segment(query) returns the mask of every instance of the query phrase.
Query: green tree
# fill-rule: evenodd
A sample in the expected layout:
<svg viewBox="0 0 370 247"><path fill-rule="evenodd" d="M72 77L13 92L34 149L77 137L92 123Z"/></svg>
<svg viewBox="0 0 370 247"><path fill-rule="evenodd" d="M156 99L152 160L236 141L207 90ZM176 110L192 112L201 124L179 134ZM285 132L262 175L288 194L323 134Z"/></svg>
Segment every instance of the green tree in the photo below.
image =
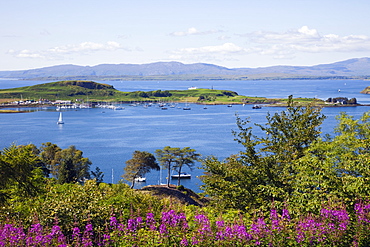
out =
<svg viewBox="0 0 370 247"><path fill-rule="evenodd" d="M134 151L134 152L131 159L126 161L126 166L124 169L125 173L122 177L127 180L131 182L131 188L133 188L135 184L135 179L140 177L144 177L146 173L153 169L158 170L161 168L159 166L154 155L148 152L144 151Z"/></svg>
<svg viewBox="0 0 370 247"><path fill-rule="evenodd" d="M40 157L45 166L49 171L52 175L56 176L58 172L58 166L59 162L56 154L63 150L55 144L53 144L50 142L45 142L47 143L42 143L42 146L40 147L41 153L40 152Z"/></svg>
<svg viewBox="0 0 370 247"><path fill-rule="evenodd" d="M160 163L161 166L165 169L167 169L167 184L168 188L170 184L171 172L172 168L173 170L173 165L175 165L176 164L177 158L180 152L180 148L173 148L169 146L167 146L162 149L158 149L155 151L157 158L157 159Z"/></svg>
<svg viewBox="0 0 370 247"><path fill-rule="evenodd" d="M353 203L358 199L366 200L370 199L370 121L370 115L367 111L360 119L356 120L345 113L341 113L337 118L339 122L335 130L335 136L326 140L320 139L311 145L305 152L305 156L298 160L296 166L298 171L294 178L294 192L290 199L296 206L305 205L306 210L312 211L319 208L323 202L336 200L347 204L348 208L353 208Z"/></svg>
<svg viewBox="0 0 370 247"><path fill-rule="evenodd" d="M288 100L288 106L286 110L273 115L267 114L267 123L263 125L256 124L265 135L257 136L252 133L252 127L245 126L250 122L248 120L244 121L237 117L237 124L239 131L234 131L235 140L244 146L245 150L229 158L222 162L213 157L205 159L203 163L203 168L205 171L203 178L205 192L217 198L227 207L234 207L244 210L251 207L256 208L268 208L271 202L282 203L287 200L294 190L292 186L294 176L297 172L294 161L304 156L304 152L320 135L320 126L325 118L321 113L321 110L310 105L306 107L302 106L295 106L291 95Z"/></svg>
<svg viewBox="0 0 370 247"><path fill-rule="evenodd" d="M7 198L11 197L20 196L18 197L34 196L41 192L44 179L43 172L40 164L40 160L35 151L35 146L31 144L24 146L17 146L13 144L9 147L2 150L0 154L0 201L4 202Z"/></svg>
<svg viewBox="0 0 370 247"><path fill-rule="evenodd" d="M103 181L104 173L99 169L101 168L97 167L96 166L95 171L91 171L91 176L95 179L98 184L102 183Z"/></svg>
<svg viewBox="0 0 370 247"><path fill-rule="evenodd" d="M189 147L185 147L181 149L180 149L177 155L176 160L176 165L175 163L174 168L178 173L179 177L178 182L178 187L180 184L180 175L182 171L183 166L185 165L189 167L191 169L193 168L195 161L199 160L200 154L196 153L196 150Z"/></svg>
<svg viewBox="0 0 370 247"><path fill-rule="evenodd" d="M89 168L90 170L91 161L87 158L83 158L83 151L77 150L75 146L71 145L69 148L61 150L55 154L56 160L57 161L56 165L56 169L55 176L59 184L68 183L73 183L77 182L82 183L87 179L91 178L90 177Z"/></svg>

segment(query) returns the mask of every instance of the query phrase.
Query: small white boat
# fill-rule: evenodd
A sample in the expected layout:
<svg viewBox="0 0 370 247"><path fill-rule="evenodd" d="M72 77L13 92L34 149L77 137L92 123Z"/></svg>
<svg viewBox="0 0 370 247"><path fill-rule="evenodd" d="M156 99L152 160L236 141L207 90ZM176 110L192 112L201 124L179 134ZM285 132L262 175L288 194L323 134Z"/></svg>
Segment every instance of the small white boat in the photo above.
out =
<svg viewBox="0 0 370 247"><path fill-rule="evenodd" d="M116 106L112 109L117 110L123 110L124 108L125 107Z"/></svg>
<svg viewBox="0 0 370 247"><path fill-rule="evenodd" d="M179 179L184 178L191 178L191 174L190 174L183 172L182 174L181 172L179 176L179 174L175 174L171 175L171 178L175 178L176 179L181 178Z"/></svg>
<svg viewBox="0 0 370 247"><path fill-rule="evenodd" d="M191 110L191 109L188 103L186 101L185 106L184 108L183 106L183 110Z"/></svg>
<svg viewBox="0 0 370 247"><path fill-rule="evenodd" d="M137 177L139 178L135 178L135 182L146 182L146 178L144 177Z"/></svg>
<svg viewBox="0 0 370 247"><path fill-rule="evenodd" d="M64 124L62 116L62 112L60 112L58 122L57 120L57 124Z"/></svg>

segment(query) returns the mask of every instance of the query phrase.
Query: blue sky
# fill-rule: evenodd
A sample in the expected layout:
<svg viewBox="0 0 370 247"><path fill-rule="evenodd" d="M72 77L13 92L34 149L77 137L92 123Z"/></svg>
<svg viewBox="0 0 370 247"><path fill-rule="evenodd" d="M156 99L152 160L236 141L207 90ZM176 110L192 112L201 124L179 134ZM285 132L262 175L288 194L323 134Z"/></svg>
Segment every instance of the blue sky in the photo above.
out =
<svg viewBox="0 0 370 247"><path fill-rule="evenodd" d="M366 0L226 0L108 0L102 1L88 0L2 0L0 4L0 70L16 70L36 68L64 64L73 64L87 66L107 63L111 64L128 63L138 64L162 61L176 61L186 63L210 63L231 68L249 67L253 68L277 65L301 65L305 66L329 63L353 58L370 57L370 1Z"/></svg>

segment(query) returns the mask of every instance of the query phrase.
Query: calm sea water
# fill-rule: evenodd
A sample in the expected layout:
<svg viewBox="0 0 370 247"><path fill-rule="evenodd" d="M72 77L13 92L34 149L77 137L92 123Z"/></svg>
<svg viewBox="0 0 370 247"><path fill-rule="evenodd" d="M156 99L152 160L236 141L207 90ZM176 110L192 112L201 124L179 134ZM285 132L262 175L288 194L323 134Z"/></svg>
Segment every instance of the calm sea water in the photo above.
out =
<svg viewBox="0 0 370 247"><path fill-rule="evenodd" d="M65 125L56 125L59 113L55 108L41 109L37 111L23 114L0 114L0 149L7 147L13 143L22 144L32 143L38 146L45 142L52 142L63 148L73 145L84 152L84 157L88 157L93 162L92 171L97 165L104 173L104 181L116 183L121 179L126 160L130 159L135 150L146 151L154 153L156 149L161 149L166 146L177 147L191 147L204 156L213 155L221 159L225 158L242 150L242 147L233 140L232 130L236 130L235 114L239 114L243 118L249 117L253 123L265 123L267 112L272 114L286 109L277 107L266 107L256 110L249 106L236 105L232 107L222 106L208 106L207 110L200 105L192 104L190 112L182 110L183 105L179 104L174 108L163 110L156 106L148 107L123 105L124 110L95 109L63 110ZM296 97L314 97L322 99L341 96L351 98L356 97L359 103L370 104L370 95L365 95L358 93L370 84L370 82L359 80L320 80L316 81L292 80L282 80L280 81L198 81L194 82L142 81L104 82L112 85L117 89L122 91L186 89L191 86L206 88L222 89L235 91L242 95L276 98L287 97L292 94ZM370 109L367 105L359 107L350 107L326 108L322 111L328 118L322 127L323 133L331 133L336 123L335 116L344 111L357 118ZM197 177L202 175L202 169L196 168L194 170L184 169L192 174L192 178L180 182L185 186L199 193L201 182ZM45 83L32 81L16 81L0 80L0 89ZM136 187L152 184L158 184L160 179L160 172L151 172L147 177L146 183L138 183ZM163 171L163 182L164 184L166 171ZM257 127L254 132L259 135Z"/></svg>

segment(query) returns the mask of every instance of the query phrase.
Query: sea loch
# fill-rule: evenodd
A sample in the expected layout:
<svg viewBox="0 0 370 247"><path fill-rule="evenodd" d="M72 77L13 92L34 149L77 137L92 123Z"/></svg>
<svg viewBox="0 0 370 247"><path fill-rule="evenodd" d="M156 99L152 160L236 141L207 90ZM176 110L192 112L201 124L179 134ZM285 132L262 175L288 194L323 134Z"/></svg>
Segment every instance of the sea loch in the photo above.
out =
<svg viewBox="0 0 370 247"><path fill-rule="evenodd" d="M63 148L73 145L84 152L84 157L88 157L92 162L92 171L97 165L104 173L104 181L117 183L121 178L125 164L135 150L152 152L165 146L194 148L204 157L211 155L223 159L242 150L242 147L233 140L232 130L236 130L235 113L244 118L249 117L252 123L265 123L267 113L272 114L286 109L278 107L262 107L262 109L252 109L251 105L236 105L229 107L221 105L209 106L205 109L200 105L192 104L189 111L181 110L184 106L180 104L165 111L154 105L150 107L121 105L126 109L118 111L98 108L86 109L62 109L64 125L57 125L59 113L55 108L39 109L34 112L18 114L0 114L0 123L1 149L14 143L19 144L25 144L32 143L38 146L45 142L52 142ZM357 98L359 104L370 104L370 95L359 94L370 82L361 80L277 80L275 81L118 81L104 82L122 91L138 91L186 89L192 86L199 88L209 88L231 90L243 95L273 98L287 98L291 93L295 97L305 97L325 99L332 97L338 97ZM344 111L356 118L360 117L363 113L370 110L370 106L360 106L356 107L329 107L322 110L323 114L328 117L322 127L322 132L331 134L336 123L335 116ZM197 177L202 175L202 169L196 168L192 171L185 169L185 171L192 174L192 179L181 181L183 185L199 193L201 182ZM0 80L0 89L32 85L46 82L28 81ZM146 183L137 183L137 188L144 185L160 183L160 172L153 172L147 175ZM163 182L165 182L165 172L163 172ZM255 133L260 134L257 127Z"/></svg>

